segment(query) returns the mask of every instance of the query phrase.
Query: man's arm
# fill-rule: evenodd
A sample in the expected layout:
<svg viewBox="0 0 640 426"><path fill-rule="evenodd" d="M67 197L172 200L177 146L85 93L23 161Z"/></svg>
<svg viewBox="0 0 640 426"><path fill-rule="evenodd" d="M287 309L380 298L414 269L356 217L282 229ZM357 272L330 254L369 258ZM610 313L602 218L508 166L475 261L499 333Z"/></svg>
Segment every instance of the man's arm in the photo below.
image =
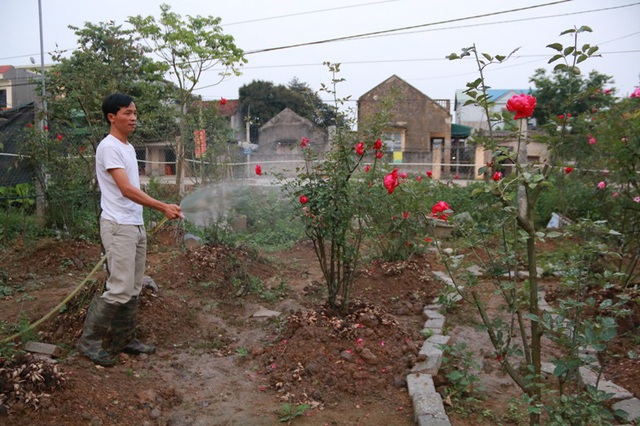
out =
<svg viewBox="0 0 640 426"><path fill-rule="evenodd" d="M169 219L173 219L184 218L178 205L174 204L168 204L155 199L131 184L124 169L118 168L108 170L121 192L123 196L133 201L146 207L152 208L161 212Z"/></svg>

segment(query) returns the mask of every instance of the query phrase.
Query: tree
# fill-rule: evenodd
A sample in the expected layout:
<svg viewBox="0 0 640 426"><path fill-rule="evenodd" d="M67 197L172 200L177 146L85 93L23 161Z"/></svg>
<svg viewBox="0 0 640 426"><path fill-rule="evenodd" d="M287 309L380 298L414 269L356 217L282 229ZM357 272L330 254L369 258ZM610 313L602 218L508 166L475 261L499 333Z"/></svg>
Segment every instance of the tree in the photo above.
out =
<svg viewBox="0 0 640 426"><path fill-rule="evenodd" d="M593 71L589 74L588 78L581 75L570 76L563 70L554 70L549 76L545 69L537 69L529 81L536 85L535 93L539 105L533 114L539 125L544 125L560 114L566 114L570 113L574 116L591 112L593 108L599 109L611 106L613 98L605 94L601 89L608 83L613 83L610 76Z"/></svg>
<svg viewBox="0 0 640 426"><path fill-rule="evenodd" d="M240 74L237 68L246 62L243 51L237 47L232 36L224 34L218 17L187 16L184 21L179 14L171 12L169 4L161 4L161 18L157 21L151 16L144 18L139 15L128 19L135 29L153 48L154 53L160 56L169 68L169 73L176 81L178 88L178 99L182 118L180 136L176 143L176 184L180 192L185 156L184 145L187 138L192 137L184 130L185 118L193 99L193 92L201 79L202 73L217 66L223 66L225 69L219 73L220 83L226 76Z"/></svg>
<svg viewBox="0 0 640 426"><path fill-rule="evenodd" d="M217 103L195 103L187 116L184 128L190 135L194 135L193 139L185 144L185 151L194 153L194 176L199 176L201 183L222 178L228 170L220 167L220 159L224 159L226 163L234 162L231 157L236 150L229 150L229 142L234 140L234 133L226 118L218 112ZM199 151L196 147L196 141L195 132L203 132L205 143L204 153Z"/></svg>
<svg viewBox="0 0 640 426"><path fill-rule="evenodd" d="M325 104L317 94L311 90L307 84L299 81L295 76L287 86L281 85L275 85L271 82L255 80L239 89L239 96L242 112L245 117L249 117L251 129L251 139L255 141L258 135L258 128L274 117L284 109L289 108L301 116L310 120L320 126L336 125L336 108Z"/></svg>
<svg viewBox="0 0 640 426"><path fill-rule="evenodd" d="M288 87L291 91L301 94L307 105L311 107L311 114L308 116L303 115L318 125L323 126L341 125L344 124L344 120L342 116L337 113L337 108L334 106L324 102L317 93L312 90L307 83L301 82L296 76L288 83Z"/></svg>
<svg viewBox="0 0 640 426"><path fill-rule="evenodd" d="M588 44L578 45L575 37L573 43L565 46L558 42L546 46L556 52L548 63L556 63L550 76L544 69L538 69L530 79L536 86L535 92L538 104L534 115L539 125L551 136L550 149L554 161L574 161L576 166L591 155L587 144L583 143L596 123L592 119L592 114L611 107L615 101L615 90L604 86L613 83L610 76L593 71L586 77L582 75L578 65L589 57L597 57L599 48ZM574 35L593 31L587 25L565 31L560 35Z"/></svg>

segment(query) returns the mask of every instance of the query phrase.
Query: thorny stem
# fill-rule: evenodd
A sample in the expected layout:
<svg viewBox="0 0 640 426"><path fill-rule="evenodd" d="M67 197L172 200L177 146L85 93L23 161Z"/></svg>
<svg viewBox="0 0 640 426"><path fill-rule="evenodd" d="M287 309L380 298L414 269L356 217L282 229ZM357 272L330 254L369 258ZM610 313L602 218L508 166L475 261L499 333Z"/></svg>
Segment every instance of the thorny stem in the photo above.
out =
<svg viewBox="0 0 640 426"><path fill-rule="evenodd" d="M489 337L494 347L499 349L500 345L500 342L495 333L495 330L487 314L486 309L482 301L475 290L471 292L474 302L477 307L484 325L486 326ZM505 356L503 356L501 361L500 361L510 376L523 391L529 395L530 395L530 389L527 385L524 380Z"/></svg>

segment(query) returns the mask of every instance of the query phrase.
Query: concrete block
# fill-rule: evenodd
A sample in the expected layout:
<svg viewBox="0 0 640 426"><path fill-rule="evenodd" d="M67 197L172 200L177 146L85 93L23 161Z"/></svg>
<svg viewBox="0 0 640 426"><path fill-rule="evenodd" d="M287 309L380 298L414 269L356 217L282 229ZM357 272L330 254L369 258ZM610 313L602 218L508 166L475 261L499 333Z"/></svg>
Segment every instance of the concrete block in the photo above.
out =
<svg viewBox="0 0 640 426"><path fill-rule="evenodd" d="M633 396L629 391L622 387L617 385L610 381L605 380L601 378L599 382L597 381L598 377L596 373L591 369L587 367L579 367L579 377L582 384L586 386L588 385L594 387L598 384L597 389L601 390L609 394L613 394L610 399L615 400L619 400L632 398Z"/></svg>
<svg viewBox="0 0 640 426"><path fill-rule="evenodd" d="M441 329L444 327L445 323L445 319L443 316L442 318L438 318L430 319L425 322L424 328L427 329L431 328L434 329Z"/></svg>
<svg viewBox="0 0 640 426"><path fill-rule="evenodd" d="M440 395L436 393L431 374L411 374L407 376L407 383L410 395L413 403L416 422L422 426L448 426L450 423L447 415Z"/></svg>
<svg viewBox="0 0 640 426"><path fill-rule="evenodd" d="M628 414L623 420L628 422L632 422L632 424L640 424L640 399L636 398L629 398L631 399L626 399L613 404L612 408L615 410L621 410Z"/></svg>
<svg viewBox="0 0 640 426"><path fill-rule="evenodd" d="M420 331L423 336L436 335L443 335L443 332L441 328L424 328Z"/></svg>
<svg viewBox="0 0 640 426"><path fill-rule="evenodd" d="M416 423L420 426L452 426L448 418L442 418L431 415L421 415L416 417Z"/></svg>
<svg viewBox="0 0 640 426"><path fill-rule="evenodd" d="M196 236L192 234L185 234L183 238L183 242L184 246L188 249L194 249L199 247L202 246L201 238Z"/></svg>
<svg viewBox="0 0 640 426"><path fill-rule="evenodd" d="M281 312L266 309L262 307L260 307L258 311L255 312L252 316L252 317L257 318L264 318L277 317L281 315Z"/></svg>
<svg viewBox="0 0 640 426"><path fill-rule="evenodd" d="M473 275L473 276L480 277L484 275L484 273L480 266L476 265L472 265L467 268L467 271Z"/></svg>
<svg viewBox="0 0 640 426"><path fill-rule="evenodd" d="M428 360L416 363L411 369L411 373L417 373L426 375L430 375L432 376L437 374L441 365L441 359L432 358L428 359Z"/></svg>
<svg viewBox="0 0 640 426"><path fill-rule="evenodd" d="M444 319L445 317L440 312L433 310L425 308L423 311L423 316L427 319Z"/></svg>
<svg viewBox="0 0 640 426"><path fill-rule="evenodd" d="M426 341L434 345L447 345L450 339L450 336L442 335L434 335L430 337L426 340Z"/></svg>
<svg viewBox="0 0 640 426"><path fill-rule="evenodd" d="M454 282L453 281L447 273L443 271L432 271L433 275L438 279L448 285L453 286L454 286Z"/></svg>
<svg viewBox="0 0 640 426"><path fill-rule="evenodd" d="M55 358L62 357L66 355L67 351L55 345L46 343L30 341L26 343L24 347L25 351L35 353L43 354L48 355Z"/></svg>

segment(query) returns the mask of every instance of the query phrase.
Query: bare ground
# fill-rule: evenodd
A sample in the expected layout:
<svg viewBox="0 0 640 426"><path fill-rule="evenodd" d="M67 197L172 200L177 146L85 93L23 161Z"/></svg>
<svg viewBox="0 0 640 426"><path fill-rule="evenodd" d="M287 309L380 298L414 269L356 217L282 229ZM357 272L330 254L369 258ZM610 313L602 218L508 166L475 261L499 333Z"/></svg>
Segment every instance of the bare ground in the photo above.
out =
<svg viewBox="0 0 640 426"><path fill-rule="evenodd" d="M8 425L228 425L275 425L287 414L284 404L311 406L292 423L300 425L413 425L413 411L404 380L415 361L424 338L420 333L424 322L420 312L438 293L440 285L429 272L442 267L432 253L407 262L387 263L375 262L363 266L356 283L350 315L341 317L324 306L326 291L310 244L300 244L287 251L269 254L207 246L187 251L180 246L181 230L168 227L150 240L147 272L161 288L157 294L145 288L139 314L139 334L142 340L158 345L157 355L121 356L117 367L102 369L74 352L74 342L80 334L87 302L104 281L104 272L58 315L38 329L37 340L54 343L70 351L58 361L57 368L64 372L62 388L45 391L36 402L12 401L0 415L0 423ZM24 318L37 320L73 290L99 259L99 245L80 241L46 241L31 245L19 244L0 253L0 270L6 286L15 290L0 301L0 320L13 324ZM499 417L517 390L498 368L481 329L468 306L457 311L456 327L451 330L454 340L469 342L469 348L479 355L486 407ZM451 418L453 425L494 424L491 419L458 414L452 409ZM638 396L638 365L621 364L620 371L613 367L610 372L630 379ZM282 312L279 317L259 318L252 316L262 308ZM0 360L6 368L10 360Z"/></svg>

